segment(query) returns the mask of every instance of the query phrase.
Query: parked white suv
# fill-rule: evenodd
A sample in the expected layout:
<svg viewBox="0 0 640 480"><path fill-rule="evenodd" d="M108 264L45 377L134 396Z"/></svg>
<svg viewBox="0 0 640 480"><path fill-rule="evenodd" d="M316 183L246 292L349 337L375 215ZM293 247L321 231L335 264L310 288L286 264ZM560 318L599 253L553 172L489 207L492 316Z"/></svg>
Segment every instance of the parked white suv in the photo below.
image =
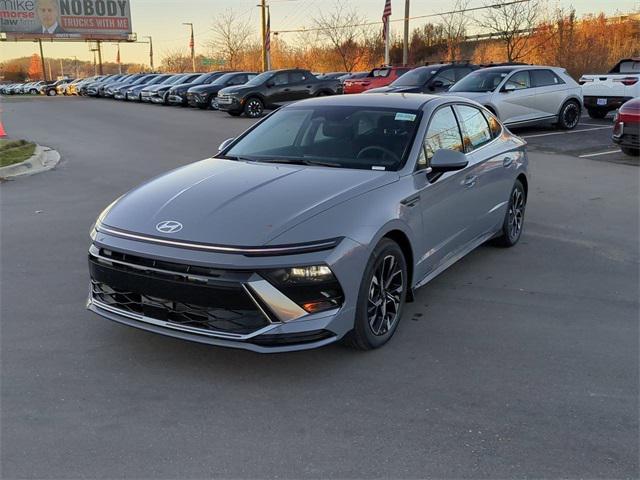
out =
<svg viewBox="0 0 640 480"><path fill-rule="evenodd" d="M506 126L522 126L540 123L554 123L564 129L572 129L576 127L580 119L582 107L582 92L579 84L569 76L565 69L559 67L524 65L509 65L485 68L472 72L450 88L448 94L470 98L482 104L496 115Z"/></svg>
<svg viewBox="0 0 640 480"><path fill-rule="evenodd" d="M590 117L595 118L604 118L611 111L618 109L622 104L631 99L640 97L640 57L620 60L607 74L599 75L583 75L579 81L582 86L585 107Z"/></svg>

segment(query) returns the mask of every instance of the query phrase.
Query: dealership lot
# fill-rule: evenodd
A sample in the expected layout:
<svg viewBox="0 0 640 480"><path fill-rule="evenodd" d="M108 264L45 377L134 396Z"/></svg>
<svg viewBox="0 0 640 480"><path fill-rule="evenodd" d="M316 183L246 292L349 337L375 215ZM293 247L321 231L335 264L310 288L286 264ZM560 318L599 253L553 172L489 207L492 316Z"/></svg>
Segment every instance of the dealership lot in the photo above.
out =
<svg viewBox="0 0 640 480"><path fill-rule="evenodd" d="M418 292L416 303L409 304L396 336L384 349L362 354L337 346L308 352L268 356L187 343L115 325L86 312L88 229L99 212L112 200L149 177L215 153L218 143L248 127L253 121L215 112L75 98L16 98L2 101L2 119L9 135L26 138L59 150L63 161L50 172L0 185L1 243L2 476L8 478L139 477L393 477L636 477L638 472L638 159L623 156L610 141L611 118L599 121L584 117L576 130L564 132L539 127L518 131L530 144L531 188L523 241L512 250L482 247Z"/></svg>

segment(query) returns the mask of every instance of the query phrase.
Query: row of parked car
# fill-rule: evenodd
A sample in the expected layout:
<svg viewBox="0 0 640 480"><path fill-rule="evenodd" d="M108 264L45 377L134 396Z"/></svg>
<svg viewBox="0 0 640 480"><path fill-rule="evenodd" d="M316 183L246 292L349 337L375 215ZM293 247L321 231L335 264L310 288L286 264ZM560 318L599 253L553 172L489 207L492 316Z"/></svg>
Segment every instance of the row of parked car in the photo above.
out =
<svg viewBox="0 0 640 480"><path fill-rule="evenodd" d="M526 126L538 123L552 123L565 130L577 127L584 107L592 118L602 118L632 98L640 96L640 58L623 59L606 75L584 75L578 83L561 67L528 65L519 63L478 65L467 62L440 63L416 67L383 66L367 72L335 72L320 74L299 68L267 71L262 73L250 71L224 71L174 74L146 73L106 75L74 80L68 79L50 83L42 82L0 87L0 93L27 93L80 95L159 104L187 106L224 111L233 116L245 115L253 119L261 116L265 109L273 109L285 103L316 96L363 93L418 93L454 95L470 98L482 104L508 126ZM639 147L631 145L631 151L637 151ZM632 131L628 138L636 141Z"/></svg>

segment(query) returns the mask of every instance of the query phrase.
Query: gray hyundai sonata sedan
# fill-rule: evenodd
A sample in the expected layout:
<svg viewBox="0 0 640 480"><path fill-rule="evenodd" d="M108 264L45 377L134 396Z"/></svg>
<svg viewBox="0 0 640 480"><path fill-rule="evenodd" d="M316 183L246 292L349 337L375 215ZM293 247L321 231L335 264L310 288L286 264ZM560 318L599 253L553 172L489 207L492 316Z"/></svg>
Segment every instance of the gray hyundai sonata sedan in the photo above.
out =
<svg viewBox="0 0 640 480"><path fill-rule="evenodd" d="M501 246L514 246L521 236L528 190L526 142L508 132L490 112L470 99L393 93L326 97L302 101L277 110L234 139L223 142L217 155L162 175L120 197L101 213L92 230L89 257L91 281L88 309L108 319L145 330L194 341L261 352L279 352L315 348L340 340L358 349L372 349L387 343L398 327L405 302L411 302L415 291L488 239Z"/></svg>

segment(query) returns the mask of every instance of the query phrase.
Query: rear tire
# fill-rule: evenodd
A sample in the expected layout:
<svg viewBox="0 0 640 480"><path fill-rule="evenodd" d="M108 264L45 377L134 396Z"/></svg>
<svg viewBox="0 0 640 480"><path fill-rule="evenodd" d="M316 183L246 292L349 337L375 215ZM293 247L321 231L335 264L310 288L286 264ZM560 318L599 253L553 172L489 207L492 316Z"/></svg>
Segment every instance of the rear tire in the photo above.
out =
<svg viewBox="0 0 640 480"><path fill-rule="evenodd" d="M405 258L402 251L397 243L385 237L376 247L372 253L364 272L358 296L353 330L346 335L343 340L344 344L352 348L363 350L369 350L381 347L393 336L400 321L409 283Z"/></svg>
<svg viewBox="0 0 640 480"><path fill-rule="evenodd" d="M524 217L527 199L523 184L517 179L511 191L508 206L505 216L500 236L493 241L497 246L506 247L511 247L518 243L522 233L524 221Z"/></svg>
<svg viewBox="0 0 640 480"><path fill-rule="evenodd" d="M632 156L640 156L640 149L627 147L621 147L622 152L627 155Z"/></svg>
<svg viewBox="0 0 640 480"><path fill-rule="evenodd" d="M572 100L568 100L562 107L559 113L558 118L558 125L561 129L566 130L571 130L575 128L578 124L580 119L581 113L581 108L579 102Z"/></svg>
<svg viewBox="0 0 640 480"><path fill-rule="evenodd" d="M607 110L595 108L588 108L587 111L590 118L595 119L603 119L607 116L608 112Z"/></svg>

